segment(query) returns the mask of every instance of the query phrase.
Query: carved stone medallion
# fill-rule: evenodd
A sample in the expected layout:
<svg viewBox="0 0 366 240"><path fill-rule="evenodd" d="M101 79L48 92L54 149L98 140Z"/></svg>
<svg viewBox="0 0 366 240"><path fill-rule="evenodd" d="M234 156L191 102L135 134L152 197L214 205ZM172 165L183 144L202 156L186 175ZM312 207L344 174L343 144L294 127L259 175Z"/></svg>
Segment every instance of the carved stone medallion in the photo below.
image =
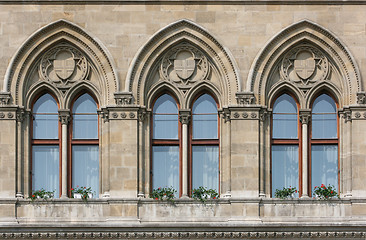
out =
<svg viewBox="0 0 366 240"><path fill-rule="evenodd" d="M329 74L329 64L328 60L324 54L319 50L312 46L308 45L301 45L290 50L284 57L280 65L280 75L283 80L290 81L294 83L301 89L305 92L311 88L313 84L317 82L326 80Z"/></svg>
<svg viewBox="0 0 366 240"><path fill-rule="evenodd" d="M69 45L63 44L58 46L51 49L44 54L41 60L39 71L42 80L48 81L55 85L64 93L77 81L87 80L89 73L89 65L87 60L83 54L79 50Z"/></svg>
<svg viewBox="0 0 366 240"><path fill-rule="evenodd" d="M169 50L163 57L161 63L159 72L160 76L160 80L166 81L170 81L183 91L189 88L198 81L208 80L208 77L210 69L208 61L204 54L200 50L193 46L187 43L183 43Z"/></svg>

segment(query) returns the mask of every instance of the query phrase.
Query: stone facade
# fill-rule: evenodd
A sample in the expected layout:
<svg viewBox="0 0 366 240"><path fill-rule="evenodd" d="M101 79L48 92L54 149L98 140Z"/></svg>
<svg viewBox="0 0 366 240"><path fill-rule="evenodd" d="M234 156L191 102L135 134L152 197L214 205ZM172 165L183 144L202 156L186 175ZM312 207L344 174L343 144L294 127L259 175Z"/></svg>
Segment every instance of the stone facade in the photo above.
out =
<svg viewBox="0 0 366 240"><path fill-rule="evenodd" d="M82 238L205 239L222 238L267 239L336 238L365 239L366 213L366 102L363 76L366 76L366 4L362 1L271 1L215 1L93 1L26 1L4 0L0 2L0 80L0 160L0 238ZM181 125L188 125L193 100L202 92L208 92L217 99L219 120L219 190L220 198L203 204L188 197L176 199L174 203L156 201L148 197L152 189L151 176L151 138L153 102L163 92L169 92L178 100ZM99 134L99 197L86 202L68 197L68 161L67 143L72 102L80 93L86 91L94 96L98 104ZM282 92L289 92L297 98L302 135L301 170L301 198L282 200L271 196L271 123L274 101ZM337 104L338 132L338 170L340 199L322 201L312 198L309 183L309 157L307 133L312 102L323 91L333 96ZM61 199L30 201L28 197L32 194L32 106L36 99L45 92L51 93L59 103L60 138L63 143L60 160ZM183 165L183 195L188 192L187 167ZM297 60L310 59L305 70L295 66ZM187 65L172 66L173 62L185 59Z"/></svg>

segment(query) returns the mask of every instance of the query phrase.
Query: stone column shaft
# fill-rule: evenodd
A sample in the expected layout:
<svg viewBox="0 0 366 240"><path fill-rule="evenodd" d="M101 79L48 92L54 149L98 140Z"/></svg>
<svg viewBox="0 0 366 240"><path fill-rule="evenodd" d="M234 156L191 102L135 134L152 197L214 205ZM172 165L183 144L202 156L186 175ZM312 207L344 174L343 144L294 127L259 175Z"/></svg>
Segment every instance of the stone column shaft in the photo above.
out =
<svg viewBox="0 0 366 240"><path fill-rule="evenodd" d="M305 112L301 112L300 115L300 120L302 124L302 197L305 198L309 196L309 195L308 188L309 190L308 181L308 154L308 124L311 118L311 114L310 110Z"/></svg>
<svg viewBox="0 0 366 240"><path fill-rule="evenodd" d="M61 151L61 177L62 181L61 182L62 186L60 190L61 190L61 198L67 198L67 170L67 154L68 148L67 150L68 137L67 130L68 124L70 120L70 115L68 110L59 110L59 116L61 123L61 134L62 143L61 141L62 146Z"/></svg>
<svg viewBox="0 0 366 240"><path fill-rule="evenodd" d="M182 185L182 197L188 197L188 124L190 120L190 112L188 111L181 111L180 114L180 121L182 124Z"/></svg>

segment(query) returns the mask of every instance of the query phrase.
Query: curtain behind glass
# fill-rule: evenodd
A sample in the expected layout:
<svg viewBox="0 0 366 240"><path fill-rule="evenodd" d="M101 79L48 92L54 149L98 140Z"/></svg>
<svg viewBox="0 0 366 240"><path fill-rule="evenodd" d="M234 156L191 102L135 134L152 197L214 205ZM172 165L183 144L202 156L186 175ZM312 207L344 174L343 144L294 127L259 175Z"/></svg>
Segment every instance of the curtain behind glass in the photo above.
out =
<svg viewBox="0 0 366 240"><path fill-rule="evenodd" d="M84 94L78 98L75 102L72 109L73 115L73 139L98 139L98 122L97 109L97 105L93 98L88 94Z"/></svg>
<svg viewBox="0 0 366 240"><path fill-rule="evenodd" d="M193 139L218 139L218 115L216 102L214 100L210 95L204 94L197 99L193 105L192 110L192 115L193 129L192 127L193 135Z"/></svg>
<svg viewBox="0 0 366 240"><path fill-rule="evenodd" d="M299 159L298 145L273 145L272 148L272 195L274 198L276 189L283 189L283 187L295 187L299 190L298 182L299 180L299 166L298 157Z"/></svg>
<svg viewBox="0 0 366 240"><path fill-rule="evenodd" d="M99 194L99 145L72 145L72 187L74 188L77 186L82 187L80 186L87 187L91 187L94 193L93 198L98 198Z"/></svg>
<svg viewBox="0 0 366 240"><path fill-rule="evenodd" d="M174 98L167 94L164 94L156 100L153 110L153 139L178 139L178 108Z"/></svg>
<svg viewBox="0 0 366 240"><path fill-rule="evenodd" d="M40 190L42 188L48 191L55 191L54 195L55 199L59 197L59 146L41 145L43 146L32 146L32 191Z"/></svg>
<svg viewBox="0 0 366 240"><path fill-rule="evenodd" d="M328 184L333 185L338 190L338 145L313 145L311 148L312 154L311 154L312 188L313 191L315 186L321 186L321 184L328 186Z"/></svg>
<svg viewBox="0 0 366 240"><path fill-rule="evenodd" d="M276 100L273 109L273 139L298 139L298 124L297 107L296 103L292 97L287 94L283 94Z"/></svg>
<svg viewBox="0 0 366 240"><path fill-rule="evenodd" d="M193 146L192 149L192 187L195 188L202 186L206 187L210 189L214 189L219 193L219 155L218 146Z"/></svg>
<svg viewBox="0 0 366 240"><path fill-rule="evenodd" d="M333 99L329 96L325 94L322 94L315 100L313 105L312 112L312 139L333 139L337 138L337 124L336 105Z"/></svg>
<svg viewBox="0 0 366 240"><path fill-rule="evenodd" d="M178 197L179 191L179 146L153 146L152 150L153 166L152 165L153 171L153 188L155 189L161 187L172 187L177 190L176 197Z"/></svg>
<svg viewBox="0 0 366 240"><path fill-rule="evenodd" d="M58 108L56 100L49 94L45 94L39 98L35 103L33 107L33 139L58 139Z"/></svg>

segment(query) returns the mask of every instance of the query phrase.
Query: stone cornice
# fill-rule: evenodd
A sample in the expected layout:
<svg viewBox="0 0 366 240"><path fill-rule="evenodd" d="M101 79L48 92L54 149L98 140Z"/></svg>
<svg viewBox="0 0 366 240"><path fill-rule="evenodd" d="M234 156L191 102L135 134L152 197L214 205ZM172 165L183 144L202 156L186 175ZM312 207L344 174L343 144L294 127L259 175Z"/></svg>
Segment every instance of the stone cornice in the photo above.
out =
<svg viewBox="0 0 366 240"><path fill-rule="evenodd" d="M108 4L127 3L131 4L160 3L168 4L171 3L178 4L176 3L187 4L220 4L227 5L232 4L255 5L265 5L269 4L284 5L366 5L366 2L363 0L0 0L0 4L48 4L52 2L52 4Z"/></svg>

